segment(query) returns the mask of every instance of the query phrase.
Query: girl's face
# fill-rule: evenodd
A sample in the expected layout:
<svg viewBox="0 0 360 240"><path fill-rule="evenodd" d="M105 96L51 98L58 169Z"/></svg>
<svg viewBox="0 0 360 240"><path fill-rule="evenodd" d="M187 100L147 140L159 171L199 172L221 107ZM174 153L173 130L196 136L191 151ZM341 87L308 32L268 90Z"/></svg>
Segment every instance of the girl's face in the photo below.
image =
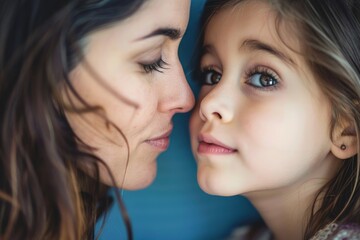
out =
<svg viewBox="0 0 360 240"><path fill-rule="evenodd" d="M194 101L193 95L185 78L184 73L177 54L180 41L188 23L190 0L173 0L169 1L155 0L150 0L145 2L138 11L128 18L107 28L92 33L85 41L85 59L70 73L70 78L77 92L89 105L102 107L107 118L120 129L128 141L129 150L122 135L111 125L106 125L105 121L94 113L77 114L67 113L68 120L77 135L86 143L95 148L94 153L102 159L110 168L118 186L121 186L125 171L126 176L123 188L128 189L137 189L145 187L151 183L156 174L156 159L159 154L167 149L169 142L169 136L173 127L172 118L176 113L189 111L193 107ZM112 184L111 180L104 167L100 166L101 180L108 184ZM127 157L129 153L130 158L127 167Z"/></svg>
<svg viewBox="0 0 360 240"><path fill-rule="evenodd" d="M204 44L204 52L201 60L202 86L198 103L192 115L190 126L192 147L198 164L198 180L202 189L209 193L219 195L228 195L243 194L247 196L261 192L265 193L269 190L282 190L292 188L313 179L324 179L330 171L335 161L330 153L331 144L330 131L331 108L329 102L317 85L316 80L300 55L289 49L279 38L275 24L275 14L267 4L261 1L248 1L233 8L226 8L213 16L206 29ZM286 43L293 49L300 50L300 43L293 38L290 30L281 24L280 30Z"/></svg>

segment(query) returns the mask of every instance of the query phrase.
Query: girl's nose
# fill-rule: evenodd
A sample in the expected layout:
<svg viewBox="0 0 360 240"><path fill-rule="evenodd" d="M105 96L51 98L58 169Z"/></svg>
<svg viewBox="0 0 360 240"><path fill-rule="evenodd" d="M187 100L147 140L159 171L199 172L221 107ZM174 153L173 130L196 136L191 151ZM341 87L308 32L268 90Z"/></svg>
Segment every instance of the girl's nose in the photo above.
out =
<svg viewBox="0 0 360 240"><path fill-rule="evenodd" d="M226 123L232 121L234 114L234 103L235 99L232 99L229 91L220 84L218 84L203 98L200 104L200 116L203 121L210 121L217 120Z"/></svg>

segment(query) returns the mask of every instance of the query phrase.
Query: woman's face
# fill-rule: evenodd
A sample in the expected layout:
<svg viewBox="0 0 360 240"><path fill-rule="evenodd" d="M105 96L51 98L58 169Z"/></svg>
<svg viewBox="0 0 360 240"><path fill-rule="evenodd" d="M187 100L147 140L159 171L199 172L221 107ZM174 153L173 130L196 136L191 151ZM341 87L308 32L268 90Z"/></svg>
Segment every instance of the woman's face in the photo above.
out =
<svg viewBox="0 0 360 240"><path fill-rule="evenodd" d="M68 120L77 135L86 143L95 148L94 153L106 162L114 175L117 186L127 189L136 189L143 188L150 184L156 175L156 159L160 153L166 150L169 144L169 137L173 127L172 118L176 113L189 111L193 107L194 101L193 95L185 78L183 70L178 58L178 46L187 26L189 14L190 0L149 0L144 3L139 10L128 18L107 28L92 33L86 40L84 59L70 74L70 78L75 89L84 100L91 105L103 107L103 113L116 127L112 125L107 125L104 119L93 113L77 114L67 113ZM112 185L111 180L104 167L100 166L101 180L107 184ZM128 149L123 136L116 128L120 129L128 141ZM125 185L121 185L126 171ZM129 160L127 165L128 153Z"/></svg>
<svg viewBox="0 0 360 240"><path fill-rule="evenodd" d="M331 141L329 131L331 112L330 104L316 83L316 79L307 66L303 58L287 47L279 38L275 25L275 15L267 4L261 1L247 1L234 8L222 10L212 18L206 29L204 44L204 53L201 60L202 78L202 86L198 103L192 115L190 126L192 146L198 165L198 181L203 190L209 193L219 195L228 195L243 194L249 197L255 192L269 193L267 191L290 189L312 179L325 179L335 160L330 157ZM292 38L293 34L284 24L280 26L284 41L293 49L300 50L299 42Z"/></svg>

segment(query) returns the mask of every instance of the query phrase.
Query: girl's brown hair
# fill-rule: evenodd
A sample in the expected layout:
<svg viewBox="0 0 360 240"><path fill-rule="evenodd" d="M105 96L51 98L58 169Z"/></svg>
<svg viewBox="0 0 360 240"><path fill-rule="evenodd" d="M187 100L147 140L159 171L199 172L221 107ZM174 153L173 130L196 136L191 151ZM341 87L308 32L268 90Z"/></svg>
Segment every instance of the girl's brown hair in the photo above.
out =
<svg viewBox="0 0 360 240"><path fill-rule="evenodd" d="M332 135L335 125L345 121L351 124L342 134L356 135L358 151L360 147L360 138L359 134L360 126L360 44L360 2L355 0L334 0L312 1L308 0L294 1L288 1L272 0L271 4L278 13L278 23L289 21L293 23L297 30L292 32L302 43L303 50L302 55L316 77L319 85L330 101L332 105L331 134ZM304 235L304 239L309 239L320 229L333 222L348 223L360 223L360 163L359 154L343 161L343 165L336 175L320 189L313 204Z"/></svg>

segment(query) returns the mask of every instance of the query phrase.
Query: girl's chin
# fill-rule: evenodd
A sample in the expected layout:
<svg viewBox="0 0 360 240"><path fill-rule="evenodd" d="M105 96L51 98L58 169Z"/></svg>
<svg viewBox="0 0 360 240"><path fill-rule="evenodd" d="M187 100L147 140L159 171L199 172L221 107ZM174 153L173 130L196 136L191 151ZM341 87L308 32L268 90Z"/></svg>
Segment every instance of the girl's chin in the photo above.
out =
<svg viewBox="0 0 360 240"><path fill-rule="evenodd" d="M200 188L205 192L211 195L222 196L234 196L239 195L239 192L237 188L230 183L226 182L228 181L222 177L218 174L202 172L203 171L198 171L198 175L197 177Z"/></svg>

